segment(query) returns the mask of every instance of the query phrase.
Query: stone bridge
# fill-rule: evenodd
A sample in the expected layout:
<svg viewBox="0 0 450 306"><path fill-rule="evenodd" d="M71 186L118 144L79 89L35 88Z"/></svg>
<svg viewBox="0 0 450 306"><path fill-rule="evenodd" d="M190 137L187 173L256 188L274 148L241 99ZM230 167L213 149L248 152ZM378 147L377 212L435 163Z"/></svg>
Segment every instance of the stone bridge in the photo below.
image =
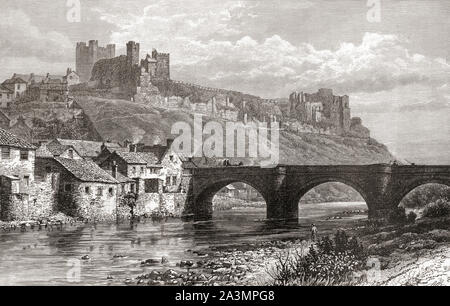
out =
<svg viewBox="0 0 450 306"><path fill-rule="evenodd" d="M374 164L372 165L336 165L304 166L280 165L274 168L264 168L253 166L205 168L198 168L192 169L185 210L185 214L192 214L196 220L207 220L212 218L212 200L216 193L224 187L232 183L243 182L255 188L262 196L267 204L267 219L298 219L298 202L309 190L321 184L329 182L340 182L350 186L360 193L368 206L369 218L385 217L389 211L397 207L404 196L418 186L429 183L438 183L450 186L450 166L400 165Z"/></svg>

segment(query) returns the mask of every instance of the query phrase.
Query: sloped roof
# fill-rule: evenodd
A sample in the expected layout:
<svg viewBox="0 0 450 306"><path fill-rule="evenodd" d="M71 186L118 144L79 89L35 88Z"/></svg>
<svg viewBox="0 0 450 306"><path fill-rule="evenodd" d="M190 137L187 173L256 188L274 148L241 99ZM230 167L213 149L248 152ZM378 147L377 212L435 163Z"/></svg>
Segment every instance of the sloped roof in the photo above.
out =
<svg viewBox="0 0 450 306"><path fill-rule="evenodd" d="M129 152L115 151L115 153L127 163L130 164L141 164L152 165L156 165L160 162L158 156L151 152Z"/></svg>
<svg viewBox="0 0 450 306"><path fill-rule="evenodd" d="M54 156L52 152L48 149L46 144L41 144L41 145L36 151L36 157L47 158L53 158Z"/></svg>
<svg viewBox="0 0 450 306"><path fill-rule="evenodd" d="M134 182L136 181L123 175L119 172L117 172L116 175L116 180L120 183L125 183ZM112 170L103 170L105 171L112 176Z"/></svg>
<svg viewBox="0 0 450 306"><path fill-rule="evenodd" d="M13 78L5 80L2 84L12 84L23 83L27 83L26 81L19 77L13 77Z"/></svg>
<svg viewBox="0 0 450 306"><path fill-rule="evenodd" d="M68 146L73 146L79 154L83 157L97 157L98 155L101 151L102 142L90 141L83 140L63 139L57 138L56 141L60 144Z"/></svg>
<svg viewBox="0 0 450 306"><path fill-rule="evenodd" d="M80 159L81 160L68 159L59 157L55 157L55 160L60 163L63 167L78 179L85 182L93 182L110 183L115 184L119 182L104 170L100 168L97 164L90 160Z"/></svg>
<svg viewBox="0 0 450 306"><path fill-rule="evenodd" d="M52 155L53 156L59 156L69 149L71 149L78 153L78 155L80 155L81 156L77 150L71 145L64 145L57 143L53 142L49 142L51 143L41 145L37 152L38 153L40 148L45 147L46 151L50 152Z"/></svg>
<svg viewBox="0 0 450 306"><path fill-rule="evenodd" d="M0 85L0 91L6 92L12 94L10 93L14 93L13 90L12 90L9 88L1 84Z"/></svg>
<svg viewBox="0 0 450 306"><path fill-rule="evenodd" d="M0 128L0 146L9 146L24 149L29 149L34 150L37 148L28 142L3 129Z"/></svg>

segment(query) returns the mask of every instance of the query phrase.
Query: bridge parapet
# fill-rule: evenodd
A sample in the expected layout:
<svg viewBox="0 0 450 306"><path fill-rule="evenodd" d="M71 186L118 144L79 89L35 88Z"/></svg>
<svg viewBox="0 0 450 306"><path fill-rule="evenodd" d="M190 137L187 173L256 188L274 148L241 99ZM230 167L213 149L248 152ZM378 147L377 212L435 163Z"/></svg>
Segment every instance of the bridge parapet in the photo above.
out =
<svg viewBox="0 0 450 306"><path fill-rule="evenodd" d="M377 217L386 213L397 207L403 197L414 188L424 183L438 183L450 185L450 166L425 166L411 165L405 166L382 164L374 164L370 165L279 165L273 168L262 168L258 166L239 166L198 168L193 169L191 187L188 195L187 212L196 215L201 219L212 218L212 199L219 190L231 183L240 182L246 183L256 189L266 201L268 218L275 218L290 219L298 217L298 203L302 196L314 187L327 182L341 182L354 188L364 198L369 209L369 217Z"/></svg>

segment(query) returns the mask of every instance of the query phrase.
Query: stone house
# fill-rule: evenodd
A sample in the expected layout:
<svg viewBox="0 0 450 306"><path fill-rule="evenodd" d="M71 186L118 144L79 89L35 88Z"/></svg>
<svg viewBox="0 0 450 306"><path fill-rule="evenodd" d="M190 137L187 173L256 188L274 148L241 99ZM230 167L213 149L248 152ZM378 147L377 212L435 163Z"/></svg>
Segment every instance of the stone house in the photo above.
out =
<svg viewBox="0 0 450 306"><path fill-rule="evenodd" d="M24 94L26 92L27 88L27 82L21 78L14 74L12 78L6 80L1 84L5 87L12 91L14 99L18 98Z"/></svg>
<svg viewBox="0 0 450 306"><path fill-rule="evenodd" d="M1 150L0 159L0 167L1 183L0 188L1 192L0 201L0 218L3 220L22 219L27 217L29 211L32 207L30 196L32 192L34 180L35 154L36 148L28 142L19 138L6 130L0 128L0 146Z"/></svg>
<svg viewBox="0 0 450 306"><path fill-rule="evenodd" d="M137 194L137 211L140 213L150 213L154 210L160 207L160 200L163 189L163 181L164 179L161 174L162 166L158 164L159 160L155 154L147 152L131 152L115 151L101 163L101 167L105 170L113 169L113 167L117 167L117 172L133 181L129 186L130 192Z"/></svg>
<svg viewBox="0 0 450 306"><path fill-rule="evenodd" d="M36 161L36 176L38 183L42 186L46 186L46 191L42 196L38 195L38 197L46 197L46 200L53 202L53 210L62 212L70 216L91 220L114 220L116 216L117 207L120 203L120 199L122 192L119 181L92 161L84 159L75 159L59 157L47 157L39 156Z"/></svg>
<svg viewBox="0 0 450 306"><path fill-rule="evenodd" d="M63 78L65 82L66 82L68 86L76 85L80 83L80 76L74 71L70 68L68 68L66 74Z"/></svg>
<svg viewBox="0 0 450 306"><path fill-rule="evenodd" d="M6 87L7 86L0 85L0 108L7 108L13 100L14 98L14 91Z"/></svg>

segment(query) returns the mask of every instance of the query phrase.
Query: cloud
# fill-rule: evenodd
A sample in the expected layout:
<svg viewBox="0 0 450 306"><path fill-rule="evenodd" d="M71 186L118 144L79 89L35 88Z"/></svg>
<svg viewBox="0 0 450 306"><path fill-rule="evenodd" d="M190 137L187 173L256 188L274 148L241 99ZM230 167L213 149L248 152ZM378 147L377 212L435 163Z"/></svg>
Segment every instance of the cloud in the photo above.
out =
<svg viewBox="0 0 450 306"><path fill-rule="evenodd" d="M294 45L277 35L258 41L246 36L234 42L228 41L185 41L183 47L189 58L174 59L174 75L179 75L184 78L194 75L211 85L233 87L252 92L284 95L295 89L306 90L314 90L321 87L328 87L342 93L371 92L389 91L394 88L414 84L440 86L450 78L450 66L444 59L438 58L434 59L418 54L410 54L402 41L394 35L384 35L373 33L366 33L359 45L344 42L335 50L317 50L310 44Z"/></svg>
<svg viewBox="0 0 450 306"><path fill-rule="evenodd" d="M56 31L41 32L39 28L33 25L30 17L21 10L18 9L0 10L0 43L1 47L0 52L0 57L12 57L19 58L38 57L40 60L52 63L57 62L67 62L73 58L73 44L66 35Z"/></svg>
<svg viewBox="0 0 450 306"><path fill-rule="evenodd" d="M139 41L143 52L156 48L164 52L170 52L174 78L218 87L231 88L270 97L285 96L291 91L297 89L309 91L322 87L329 87L340 93L374 92L387 91L399 87L414 84L440 86L450 78L450 66L445 59L428 57L422 54L411 53L408 48L408 42L392 34L366 33L362 36L360 43L343 42L336 49L319 49L309 43L295 44L276 34L258 39L244 31L247 20L261 17L261 3L232 1L214 2L203 0L195 2L188 6L174 6L174 0L161 0L156 3L143 8L139 14L134 11L125 14L98 8L105 21L116 24L119 30L112 32L111 39L117 44L122 45L129 40ZM313 5L304 0L298 8L307 8Z"/></svg>

